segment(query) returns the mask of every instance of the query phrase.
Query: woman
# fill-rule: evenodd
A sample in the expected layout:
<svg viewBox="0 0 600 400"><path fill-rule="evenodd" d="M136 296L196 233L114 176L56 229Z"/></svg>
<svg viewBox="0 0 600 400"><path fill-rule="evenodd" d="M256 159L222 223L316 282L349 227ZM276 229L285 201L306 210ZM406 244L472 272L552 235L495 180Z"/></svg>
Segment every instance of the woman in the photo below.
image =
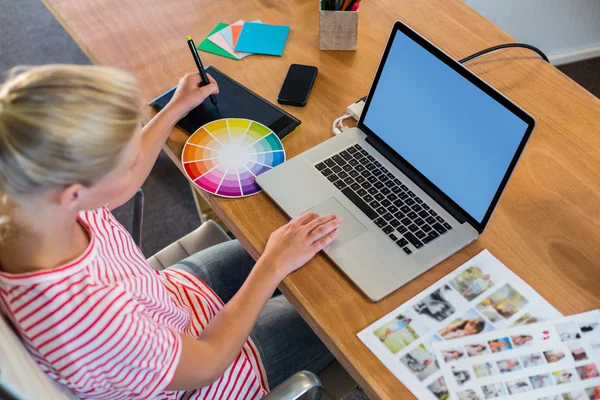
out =
<svg viewBox="0 0 600 400"><path fill-rule="evenodd" d="M464 320L453 324L443 329L439 332L442 337L446 340L456 338L477 334L483 331L485 324L482 318L476 317L478 318L473 318Z"/></svg>
<svg viewBox="0 0 600 400"><path fill-rule="evenodd" d="M100 399L159 398L237 398L256 399L300 369L307 368L317 371L331 360L330 354L282 296L271 297L282 278L299 268L337 237L341 219L332 216L303 215L273 232L260 259L255 264L236 240L200 253L162 272L153 271L129 235L109 212L131 198L148 175L166 139L176 122L218 89L216 82L201 87L198 73L183 77L170 103L145 126L141 127L143 104L140 90L131 75L110 68L53 65L29 69L13 76L0 88L0 219L0 305L38 364L52 378L71 389L80 398Z"/></svg>

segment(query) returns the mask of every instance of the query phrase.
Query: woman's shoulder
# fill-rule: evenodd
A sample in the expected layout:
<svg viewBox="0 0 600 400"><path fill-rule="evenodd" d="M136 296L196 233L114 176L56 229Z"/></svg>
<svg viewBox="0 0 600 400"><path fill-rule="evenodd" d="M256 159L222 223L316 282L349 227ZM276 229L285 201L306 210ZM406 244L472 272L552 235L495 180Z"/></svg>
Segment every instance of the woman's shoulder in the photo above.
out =
<svg viewBox="0 0 600 400"><path fill-rule="evenodd" d="M129 233L119 221L115 217L109 209L106 206L95 210L81 211L79 214L79 219L85 226L88 229L90 236L96 236L98 240L104 244L104 242L112 242L117 235L121 241L132 241Z"/></svg>
<svg viewBox="0 0 600 400"><path fill-rule="evenodd" d="M105 206L99 209L91 210L83 210L79 212L79 219L80 219L90 224L94 223L100 219L105 221L109 221L114 218L110 210Z"/></svg>

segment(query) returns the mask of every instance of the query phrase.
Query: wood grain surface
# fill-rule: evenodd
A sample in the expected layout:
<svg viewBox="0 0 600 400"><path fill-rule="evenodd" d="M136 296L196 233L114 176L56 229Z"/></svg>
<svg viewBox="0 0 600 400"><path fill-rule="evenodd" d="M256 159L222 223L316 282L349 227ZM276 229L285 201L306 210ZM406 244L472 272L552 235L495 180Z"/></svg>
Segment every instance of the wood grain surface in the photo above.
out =
<svg viewBox="0 0 600 400"><path fill-rule="evenodd" d="M600 307L600 101L556 69L526 50L510 49L491 54L470 63L468 67L535 117L537 127L486 231L478 241L378 303L369 302L323 254L286 279L280 288L343 365L372 398L395 399L411 397L410 393L370 352L356 337L356 333L433 283L486 247L565 315ZM491 45L513 41L511 37L458 0L365 0L360 7L358 47L357 52L331 52L318 50L319 13L316 1L234 0L209 1L205 0L114 0L92 1L70 0L44 0L46 5L95 64L117 66L133 72L138 78L148 100L176 84L180 76L195 69L184 37L191 34L198 42L220 21L233 23L236 19L274 21L291 25L291 30L283 57L251 55L240 62L201 52L205 65L213 65L273 103L289 66L293 63L316 65L320 70L306 108L283 107L304 122L301 128L283 140L288 156L292 157L331 137L331 122L345 111L345 107L367 93L394 20L402 20L452 56L459 58ZM271 232L287 221L286 216L263 194L243 199L222 199L202 194L254 258L260 255ZM174 129L165 148L177 164L187 136L182 130Z"/></svg>

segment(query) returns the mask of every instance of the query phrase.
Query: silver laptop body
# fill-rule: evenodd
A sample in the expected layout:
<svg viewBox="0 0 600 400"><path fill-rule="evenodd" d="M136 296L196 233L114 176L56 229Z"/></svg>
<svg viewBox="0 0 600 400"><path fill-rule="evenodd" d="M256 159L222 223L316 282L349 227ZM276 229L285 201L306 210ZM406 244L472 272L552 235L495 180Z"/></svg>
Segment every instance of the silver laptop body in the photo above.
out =
<svg viewBox="0 0 600 400"><path fill-rule="evenodd" d="M474 241L483 230L515 166L534 125L533 119L522 110L401 22L396 22L373 84L358 127L349 129L257 177L257 182L265 191L290 217L294 218L311 211L320 215L335 214L345 219L338 238L323 251L356 285L373 302L381 299ZM523 138L514 154L484 218L477 220L450 199L435 185L391 148L365 125L365 117L370 111L371 101L396 35L404 35L433 54L524 121ZM370 181L358 178L365 170L365 164L371 167L370 182L377 185L377 192L364 182ZM332 174L332 168L345 178L332 182L325 173ZM378 179L385 175L385 182L376 181L373 177L377 170ZM361 172L349 174L359 163ZM361 158L352 166L348 165L353 158ZM376 204L380 207L364 208L365 204ZM331 161L334 154L339 165ZM434 116L437 110L430 110Z"/></svg>

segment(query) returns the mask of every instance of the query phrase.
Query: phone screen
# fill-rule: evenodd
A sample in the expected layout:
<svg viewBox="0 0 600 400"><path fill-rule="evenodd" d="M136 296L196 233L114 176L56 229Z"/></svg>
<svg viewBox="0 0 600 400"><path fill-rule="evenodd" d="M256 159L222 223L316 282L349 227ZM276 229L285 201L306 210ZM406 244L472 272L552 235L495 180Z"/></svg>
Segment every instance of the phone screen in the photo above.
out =
<svg viewBox="0 0 600 400"><path fill-rule="evenodd" d="M318 70L316 67L296 64L292 64L290 67L279 94L278 98L278 102L282 104L301 106L305 106Z"/></svg>

